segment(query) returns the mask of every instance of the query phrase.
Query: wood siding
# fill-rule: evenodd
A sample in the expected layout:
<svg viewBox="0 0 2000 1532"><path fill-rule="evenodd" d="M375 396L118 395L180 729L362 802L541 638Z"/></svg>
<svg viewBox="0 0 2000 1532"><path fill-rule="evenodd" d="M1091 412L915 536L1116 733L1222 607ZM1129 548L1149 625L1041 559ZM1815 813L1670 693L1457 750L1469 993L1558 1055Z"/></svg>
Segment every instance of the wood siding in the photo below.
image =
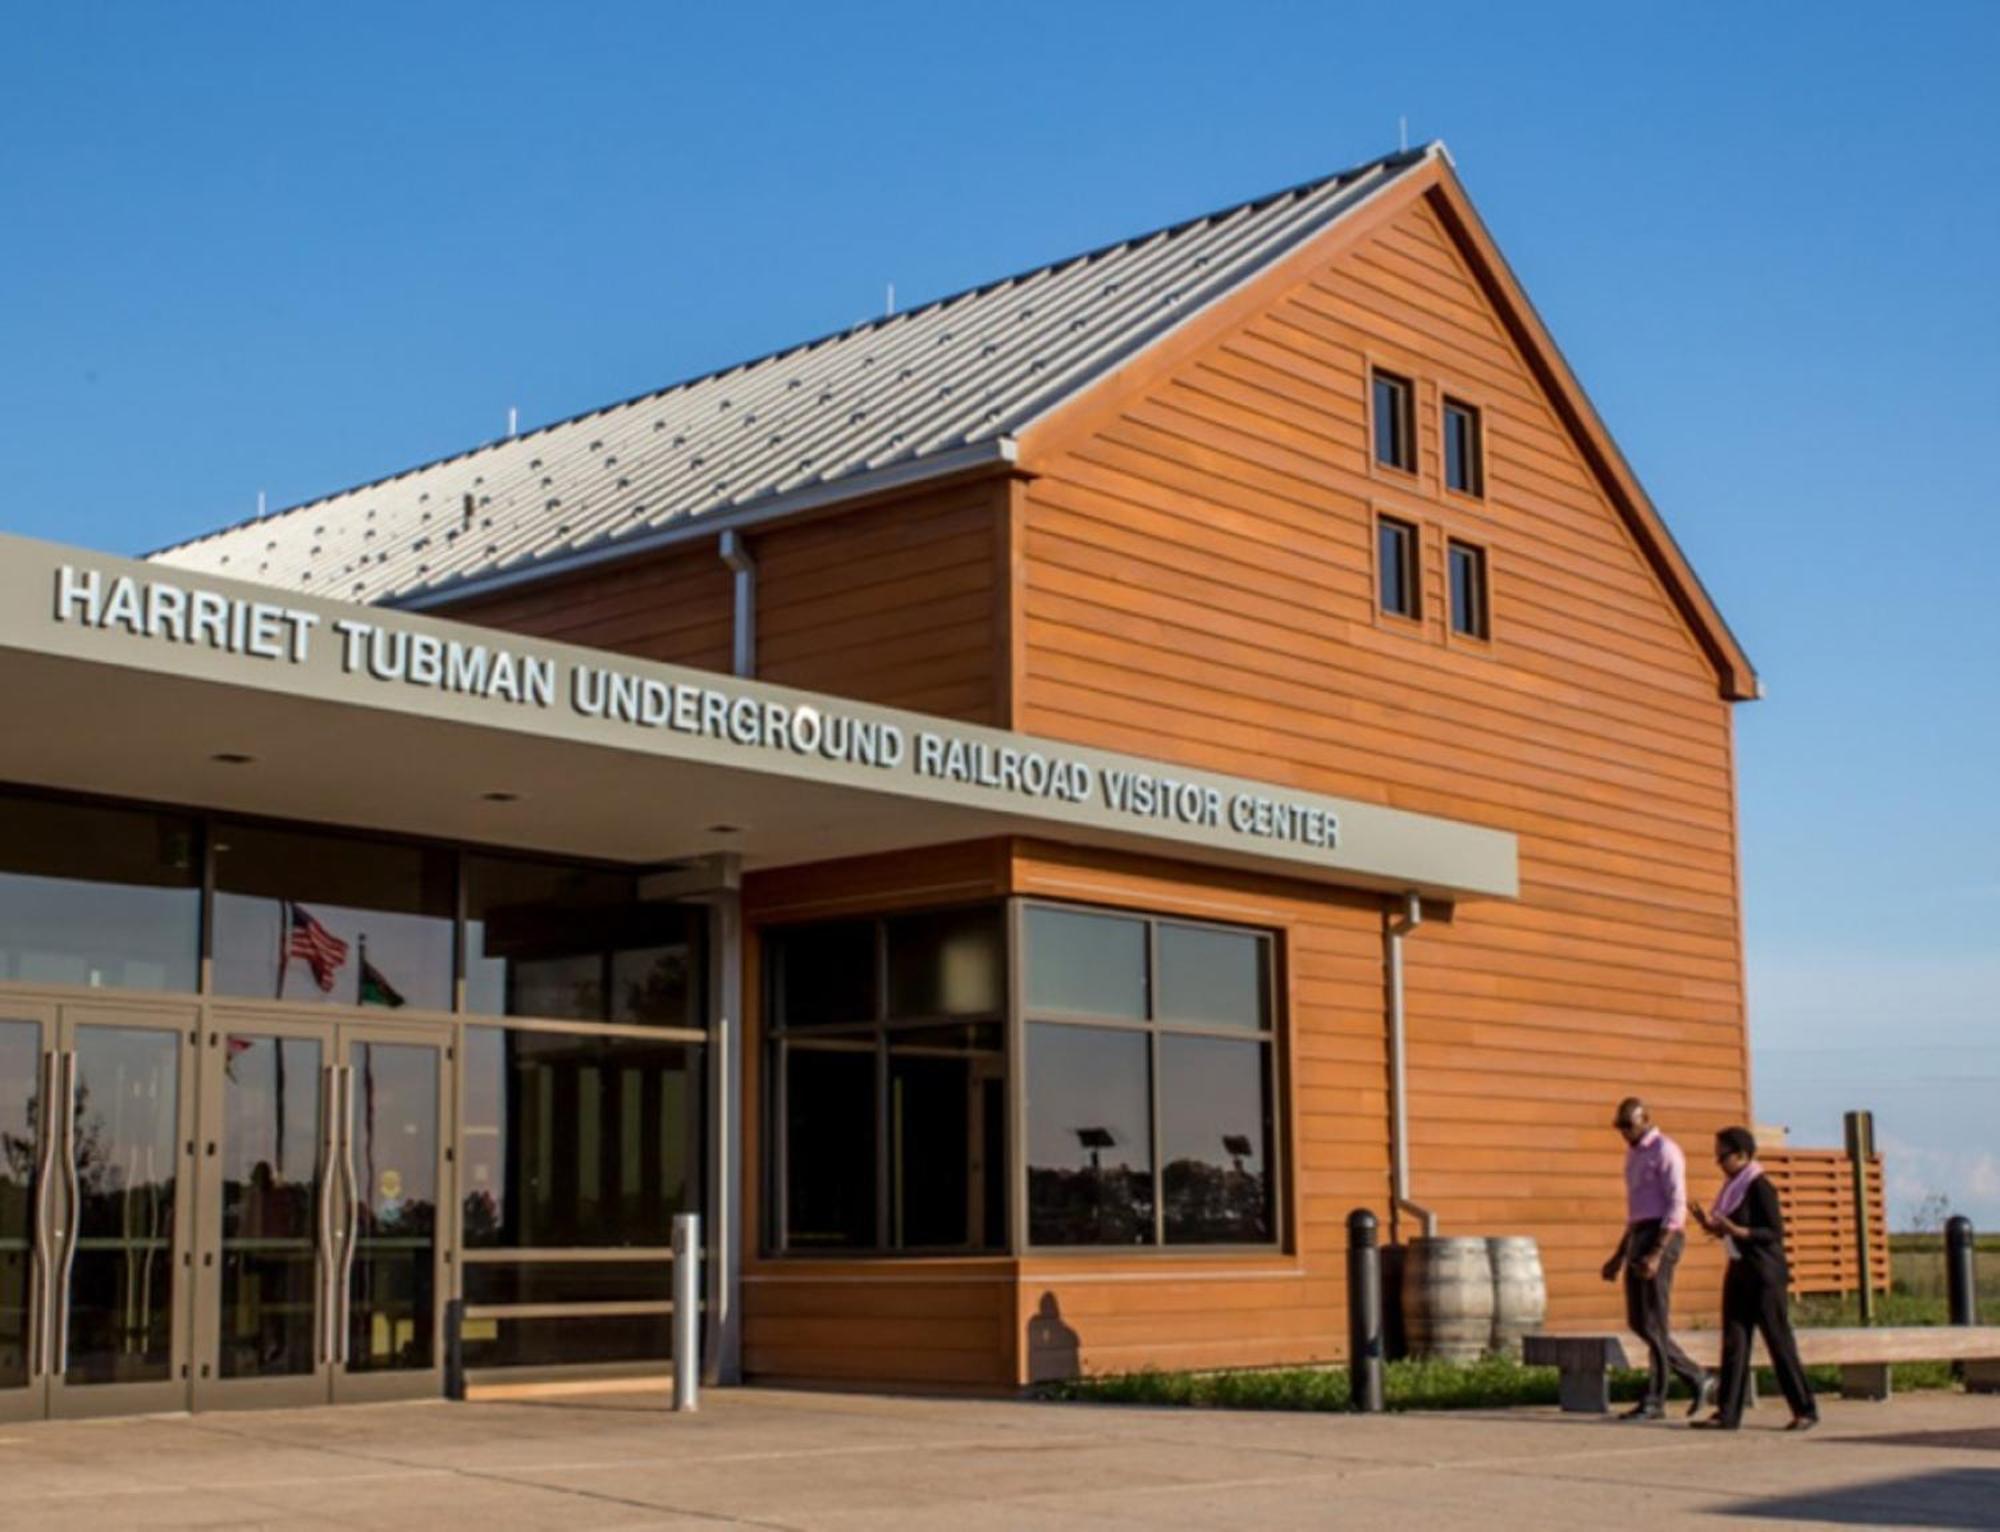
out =
<svg viewBox="0 0 2000 1532"><path fill-rule="evenodd" d="M999 618L996 607L1006 588L996 577L996 519L1006 515L1006 481L985 479L850 514L779 527L756 536L750 545L759 565L758 675L763 680L982 724L998 722Z"/></svg>
<svg viewBox="0 0 2000 1532"><path fill-rule="evenodd" d="M987 477L747 533L745 541L758 566L757 677L775 683L973 722L1003 722L1008 582L1000 577L1010 493L1006 479ZM459 620L724 673L732 669L733 583L712 539L704 538L666 553L454 605L444 614Z"/></svg>
<svg viewBox="0 0 2000 1532"><path fill-rule="evenodd" d="M1025 453L1023 671L1015 680L1019 726L1027 730L1511 830L1520 837L1522 899L1460 906L1452 923L1430 923L1408 940L1413 1191L1452 1233L1534 1233L1541 1241L1557 1321L1611 1320L1620 1304L1597 1271L1623 1220L1613 1103L1636 1091L1688 1149L1695 1188L1705 1189L1708 1134L1749 1117L1741 972L1731 719L1715 671L1432 205L1419 200L1225 328L1042 457ZM1386 1132L1377 926L1306 925L1292 1019L1298 1044L1305 1258L1314 1271L1332 1264L1350 1206L1384 1206ZM1416 522L1424 543L1423 615L1411 624L1376 611L1373 517L1384 512ZM1419 456L1414 476L1376 467L1369 449L1368 376L1377 365L1416 380ZM1442 565L1448 536L1489 551L1492 639L1480 644L1448 633ZM1487 496L1477 501L1442 490L1439 415L1445 393L1483 410ZM1675 1298L1681 1315L1713 1317L1721 1261L1697 1248ZM1300 1357L1337 1343L1338 1315L1315 1300L1322 1330L1296 1341Z"/></svg>

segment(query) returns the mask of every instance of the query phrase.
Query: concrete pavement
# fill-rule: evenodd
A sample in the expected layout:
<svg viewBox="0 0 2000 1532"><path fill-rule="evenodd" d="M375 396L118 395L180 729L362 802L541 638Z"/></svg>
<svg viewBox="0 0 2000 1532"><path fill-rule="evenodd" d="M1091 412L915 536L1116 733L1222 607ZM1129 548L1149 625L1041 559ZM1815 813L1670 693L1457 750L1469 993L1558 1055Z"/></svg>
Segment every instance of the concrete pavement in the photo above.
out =
<svg viewBox="0 0 2000 1532"><path fill-rule="evenodd" d="M1885 1405L1827 1400L1825 1426L1802 1438L1778 1433L1784 1411L1766 1407L1738 1437L1526 1410L1365 1418L735 1390L707 1392L700 1415L672 1417L658 1392L467 1404L419 1404L0 1426L0 1528L402 1528L557 1529L751 1527L806 1532L875 1529L1255 1528L1262 1532L1331 1527L1771 1526L1779 1522L2000 1529L2000 1398L1912 1394Z"/></svg>

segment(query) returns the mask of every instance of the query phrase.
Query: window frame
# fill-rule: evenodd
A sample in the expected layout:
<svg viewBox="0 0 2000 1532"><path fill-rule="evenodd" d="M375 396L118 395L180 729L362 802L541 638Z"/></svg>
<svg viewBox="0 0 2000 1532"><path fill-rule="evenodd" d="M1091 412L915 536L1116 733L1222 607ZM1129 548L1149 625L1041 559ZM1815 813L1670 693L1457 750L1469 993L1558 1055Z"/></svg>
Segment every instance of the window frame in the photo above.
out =
<svg viewBox="0 0 2000 1532"><path fill-rule="evenodd" d="M1485 501L1487 482L1485 407L1462 391L1442 385L1439 392L1439 461L1440 483L1444 493L1471 501ZM1451 423L1454 412L1461 415L1470 422L1470 440L1466 462L1469 482L1465 487L1451 483L1450 465L1452 428Z"/></svg>
<svg viewBox="0 0 2000 1532"><path fill-rule="evenodd" d="M1282 987L1281 928L1133 908L1038 897L1009 899L1009 1049L1012 1110L1009 1145L1012 1251L1022 1258L1179 1260L1239 1254L1271 1256L1288 1252L1293 1219L1289 1199L1285 992ZM1041 1244L1031 1241L1028 1187L1028 1028L1036 1023L1141 1033L1147 1036L1154 1240L1146 1245ZM1271 1239L1253 1242L1166 1242L1165 1166L1160 1153L1161 1117L1160 1038L1190 1036L1253 1044L1264 1049L1263 1083L1270 1106L1269 1167ZM1128 919L1144 924L1148 1016L1140 1020L1027 1006L1024 970L1026 916L1030 907ZM1169 925L1221 931L1260 939L1267 1020L1259 1029L1159 1020L1158 928Z"/></svg>
<svg viewBox="0 0 2000 1532"><path fill-rule="evenodd" d="M995 1259L1011 1254L1016 1198L1013 1187L1016 1054L1011 1019L1017 983L1013 928L1005 899L984 899L819 916L761 924L756 930L759 1001L758 1095L764 1116L760 1247L766 1258L789 1260ZM895 1245L890 1243L891 1199L890 1042L892 1035L936 1027L994 1025L1000 1031L1001 1112L1008 1134L1001 1179L1003 1240L995 1248L968 1245ZM867 1245L793 1249L789 1237L788 1049L795 1043L825 1051L866 1051L873 1058L875 1240ZM988 910L996 912L1000 929L1002 993L998 1009L988 1012L889 1017L889 928L897 919ZM775 995L776 937L791 929L837 922L865 923L872 928L875 989L873 1018L793 1029L779 1025L770 1000ZM967 1050L967 1057L989 1059L988 1050Z"/></svg>
<svg viewBox="0 0 2000 1532"><path fill-rule="evenodd" d="M1419 518L1377 506L1373 510L1371 560L1374 575L1375 613L1377 620L1386 619L1420 629L1425 623L1425 603L1423 597L1423 525ZM1397 528L1406 538L1406 570L1409 610L1400 610L1388 604L1387 573L1382 555L1382 544L1385 528Z"/></svg>
<svg viewBox="0 0 2000 1532"><path fill-rule="evenodd" d="M1447 534L1445 549L1445 632L1452 643L1485 646L1492 642L1491 558L1487 545L1460 536ZM1454 567L1460 553L1470 554L1477 575L1473 598L1475 623L1471 630L1461 628L1458 623L1457 584Z"/></svg>
<svg viewBox="0 0 2000 1532"><path fill-rule="evenodd" d="M1418 387L1415 372L1385 365L1371 358L1367 369L1367 401L1368 439L1366 448L1371 471L1391 475L1400 480L1415 481L1419 479L1421 461L1418 419ZM1378 391L1382 383L1391 384L1400 391L1402 406L1401 430L1397 433L1403 461L1393 461L1382 458L1379 449L1381 427Z"/></svg>

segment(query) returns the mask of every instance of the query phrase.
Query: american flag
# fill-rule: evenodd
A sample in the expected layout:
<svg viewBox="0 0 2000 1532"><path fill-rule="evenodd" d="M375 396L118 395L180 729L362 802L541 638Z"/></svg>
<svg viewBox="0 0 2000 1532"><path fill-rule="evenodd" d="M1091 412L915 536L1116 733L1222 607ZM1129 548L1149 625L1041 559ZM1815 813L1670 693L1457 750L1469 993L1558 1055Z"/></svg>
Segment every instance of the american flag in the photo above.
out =
<svg viewBox="0 0 2000 1532"><path fill-rule="evenodd" d="M299 904L293 903L289 906L289 931L285 955L299 958L306 962L321 991L332 992L336 973L344 965L349 951L348 944L335 936Z"/></svg>

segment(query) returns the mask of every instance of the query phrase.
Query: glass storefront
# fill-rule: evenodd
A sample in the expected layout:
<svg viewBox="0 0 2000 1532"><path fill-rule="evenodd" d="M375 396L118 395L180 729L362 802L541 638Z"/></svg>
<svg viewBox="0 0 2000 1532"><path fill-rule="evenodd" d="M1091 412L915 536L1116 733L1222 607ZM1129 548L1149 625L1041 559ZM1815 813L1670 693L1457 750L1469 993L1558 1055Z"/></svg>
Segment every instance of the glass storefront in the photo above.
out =
<svg viewBox="0 0 2000 1532"><path fill-rule="evenodd" d="M643 896L639 872L362 835L0 792L0 1416L31 1415L30 1384L43 1392L42 1413L92 1413L88 1397L122 1408L434 1395L442 1366L444 1302L455 1280L466 1304L464 1357L469 1368L649 1361L669 1356L672 1221L704 1204L708 912ZM54 1299L34 1282L38 1237L53 1248L62 1291ZM52 1351L61 1365L38 1380L32 1358ZM183 1161L183 1139L209 1148Z"/></svg>

